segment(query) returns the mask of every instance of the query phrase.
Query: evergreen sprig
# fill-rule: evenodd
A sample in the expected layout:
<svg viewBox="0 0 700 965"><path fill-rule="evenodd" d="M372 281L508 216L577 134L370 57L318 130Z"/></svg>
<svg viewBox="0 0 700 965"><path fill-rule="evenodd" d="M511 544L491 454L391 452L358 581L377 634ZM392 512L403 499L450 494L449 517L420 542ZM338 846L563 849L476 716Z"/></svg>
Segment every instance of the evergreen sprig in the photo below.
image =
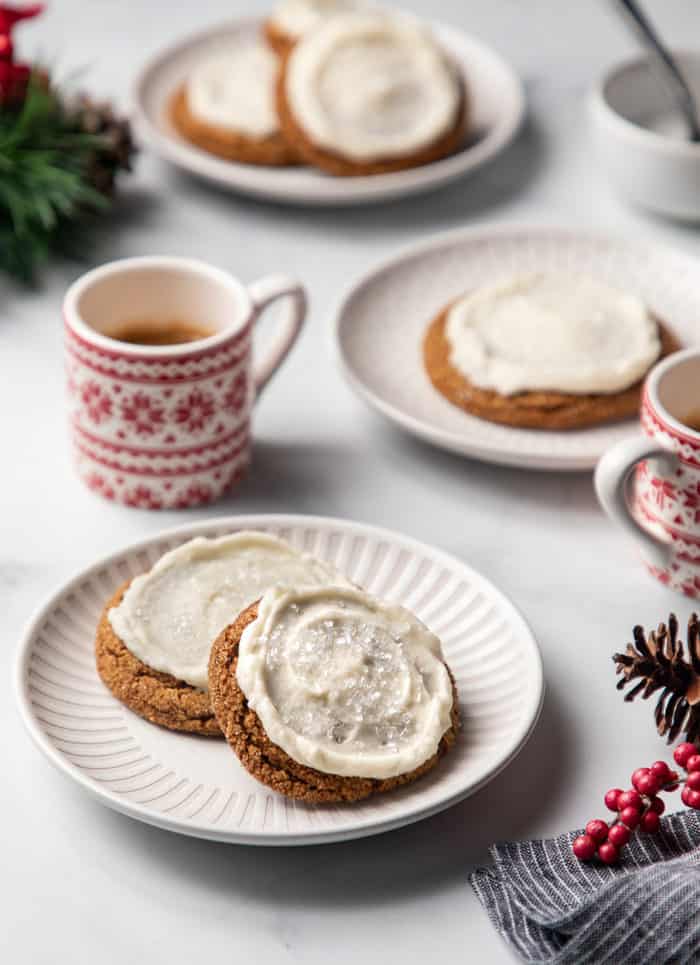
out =
<svg viewBox="0 0 700 965"><path fill-rule="evenodd" d="M110 201L89 182L88 177L91 162L102 146L102 137L80 130L75 116L65 107L57 93L39 79L30 81L25 98L19 107L0 107L0 270L28 282L34 280L38 268L54 248L60 247L66 236L78 233L85 214L107 208Z"/></svg>

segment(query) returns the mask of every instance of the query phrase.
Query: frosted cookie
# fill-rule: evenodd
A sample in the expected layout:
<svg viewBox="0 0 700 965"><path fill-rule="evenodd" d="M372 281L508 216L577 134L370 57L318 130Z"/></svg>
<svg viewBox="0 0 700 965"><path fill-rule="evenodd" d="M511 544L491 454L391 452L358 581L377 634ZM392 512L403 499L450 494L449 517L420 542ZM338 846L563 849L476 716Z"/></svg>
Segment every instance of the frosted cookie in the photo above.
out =
<svg viewBox="0 0 700 965"><path fill-rule="evenodd" d="M264 23L263 30L265 38L274 51L283 57L300 38L332 16L363 8L364 4L359 0L281 0Z"/></svg>
<svg viewBox="0 0 700 965"><path fill-rule="evenodd" d="M411 17L373 13L336 15L303 37L283 60L277 88L277 111L285 137L308 163L337 176L368 175L405 169L436 161L460 148L466 132L467 101L464 80L425 27Z"/></svg>
<svg viewBox="0 0 700 965"><path fill-rule="evenodd" d="M128 587L128 582L106 604L97 629L95 645L96 665L100 677L115 697L140 716L151 722L172 730L215 737L221 737L221 731L212 710L208 692L194 687L171 674L154 670L132 653L115 632L109 618L109 613L119 606Z"/></svg>
<svg viewBox="0 0 700 965"><path fill-rule="evenodd" d="M98 626L96 638L96 661L99 674L112 693L132 710L152 722L174 730L221 735L212 711L208 691L208 662L212 642L240 611L259 598L268 588L281 581L302 586L345 581L335 568L306 554L299 553L285 542L265 533L243 532L215 539L196 538L165 554L148 572L134 578L108 602Z"/></svg>
<svg viewBox="0 0 700 965"><path fill-rule="evenodd" d="M638 410L643 379L658 358L679 348L676 338L650 313L639 298L588 277L563 273L536 273L514 277L470 291L446 307L429 325L423 344L424 365L433 384L451 403L478 417L513 426L549 429L578 428L634 416Z"/></svg>
<svg viewBox="0 0 700 965"><path fill-rule="evenodd" d="M417 618L401 607L383 604L358 589L328 586L300 591L279 587L270 590L219 635L212 648L209 669L210 696L220 727L244 767L261 782L282 794L309 802L355 801L412 782L433 768L455 742L459 721L454 683L442 655L439 640Z"/></svg>
<svg viewBox="0 0 700 965"><path fill-rule="evenodd" d="M219 53L194 67L186 82L176 93L171 105L172 120L179 132L189 141L207 152L229 160L256 165L284 166L299 163L299 157L281 133L275 105L275 90L278 68L277 58L263 43L234 44L226 53Z"/></svg>

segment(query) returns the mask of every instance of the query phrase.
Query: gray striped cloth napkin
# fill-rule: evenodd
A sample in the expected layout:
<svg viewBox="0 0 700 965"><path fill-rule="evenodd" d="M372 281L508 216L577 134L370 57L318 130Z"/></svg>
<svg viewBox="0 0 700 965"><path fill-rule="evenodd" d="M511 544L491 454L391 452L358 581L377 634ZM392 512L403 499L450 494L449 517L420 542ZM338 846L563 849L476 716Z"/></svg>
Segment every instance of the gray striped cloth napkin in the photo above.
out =
<svg viewBox="0 0 700 965"><path fill-rule="evenodd" d="M496 844L490 850L495 866L475 871L469 881L498 932L524 961L536 963L586 963L624 965L700 962L700 813L688 810L662 819L662 831L657 835L634 833L617 866L578 862L570 847L579 830L552 839Z"/></svg>

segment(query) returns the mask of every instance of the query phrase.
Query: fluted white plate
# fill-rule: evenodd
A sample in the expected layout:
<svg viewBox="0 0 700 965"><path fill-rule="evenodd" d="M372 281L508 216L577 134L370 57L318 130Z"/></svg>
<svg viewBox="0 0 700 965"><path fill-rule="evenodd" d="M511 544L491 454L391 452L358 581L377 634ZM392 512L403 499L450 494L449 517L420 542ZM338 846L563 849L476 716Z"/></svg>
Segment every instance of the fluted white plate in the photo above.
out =
<svg viewBox="0 0 700 965"><path fill-rule="evenodd" d="M31 622L20 645L16 674L16 689L22 717L35 743L52 763L104 804L137 819L181 833L229 842L263 845L297 845L346 840L396 828L438 812L469 795L498 773L522 747L536 722L544 692L540 654L529 628L510 602L493 585L464 563L438 550L390 532L342 520L309 516L236 516L191 525L151 538L98 562L54 593ZM149 568L160 555L194 536L215 536L241 529L265 529L331 562L371 592L410 607L442 638L444 651L458 686L463 727L458 743L432 773L410 786L354 805L301 805L275 793L248 776L225 741L173 733L144 721L115 700L96 674L93 651L94 631L103 604L121 582Z"/></svg>
<svg viewBox="0 0 700 965"><path fill-rule="evenodd" d="M514 137L524 116L525 102L522 84L512 68L491 48L458 30L439 24L433 24L436 35L463 71L469 89L472 133L461 150L442 160L409 170L366 177L332 177L310 167L276 168L241 164L218 158L194 146L179 134L170 120L168 106L174 92L185 80L196 63L238 43L247 43L261 31L261 20L241 19L197 34L164 51L146 64L137 79L133 93L133 120L139 138L166 160L184 170L230 190L277 202L318 205L351 205L371 203L418 193L434 188L476 169L502 151Z"/></svg>
<svg viewBox="0 0 700 965"><path fill-rule="evenodd" d="M448 402L429 382L422 360L422 340L428 324L448 302L467 290L518 273L545 271L583 273L640 296L651 311L666 322L687 346L700 340L700 272L697 259L675 251L561 229L536 226L487 226L443 234L389 259L355 284L343 299L336 313L335 337L338 359L351 386L375 409L410 432L438 446L489 462L533 469L566 470L591 470L608 447L638 430L638 419L582 430L554 431L510 428L470 416Z"/></svg>

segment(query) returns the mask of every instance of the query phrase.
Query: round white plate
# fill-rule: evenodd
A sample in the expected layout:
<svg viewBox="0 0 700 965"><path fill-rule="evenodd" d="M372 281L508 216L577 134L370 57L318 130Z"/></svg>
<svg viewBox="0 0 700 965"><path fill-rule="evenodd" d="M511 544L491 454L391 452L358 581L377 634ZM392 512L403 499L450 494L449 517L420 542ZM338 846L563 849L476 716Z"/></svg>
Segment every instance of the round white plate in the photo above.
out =
<svg viewBox="0 0 700 965"><path fill-rule="evenodd" d="M170 48L149 62L138 77L133 94L133 120L140 139L164 158L191 173L201 176L226 188L265 199L282 202L324 205L368 203L413 194L438 186L474 169L500 152L515 135L524 114L525 102L521 83L511 67L494 51L475 39L445 25L434 25L437 36L454 57L466 76L471 98L474 133L461 151L443 160L408 171L368 177L340 178L329 176L310 168L270 168L240 164L219 159L193 146L178 134L168 117L168 105L175 89L182 84L196 63L235 43L246 42L261 29L260 20L238 20L201 33Z"/></svg>
<svg viewBox="0 0 700 965"><path fill-rule="evenodd" d="M311 517L266 515L233 517L186 526L147 540L98 562L57 591L34 618L21 641L15 683L21 714L36 744L54 764L106 805L135 818L177 832L229 842L264 845L297 845L345 840L397 828L440 811L477 790L509 762L526 741L538 717L543 693L541 658L531 632L511 603L483 577L455 558L397 534L346 521ZM459 691L463 730L456 746L434 771L411 786L349 806L307 805L279 796L248 776L225 741L173 733L143 721L113 698L96 674L93 652L94 631L102 605L120 583L150 567L160 555L195 535L214 536L241 529L265 529L335 564L351 578L376 594L409 606L439 634Z"/></svg>
<svg viewBox="0 0 700 965"><path fill-rule="evenodd" d="M635 294L687 344L697 343L700 332L700 275L697 259L674 251L553 228L523 226L474 228L440 235L389 260L357 282L342 300L335 318L335 345L341 367L349 383L365 401L408 431L440 447L489 462L534 469L561 470L591 470L608 447L638 429L635 419L589 429L562 431L519 429L502 426L468 415L447 401L430 383L422 362L422 339L429 322L452 299L468 289L517 273L535 271L562 271L587 274Z"/></svg>

